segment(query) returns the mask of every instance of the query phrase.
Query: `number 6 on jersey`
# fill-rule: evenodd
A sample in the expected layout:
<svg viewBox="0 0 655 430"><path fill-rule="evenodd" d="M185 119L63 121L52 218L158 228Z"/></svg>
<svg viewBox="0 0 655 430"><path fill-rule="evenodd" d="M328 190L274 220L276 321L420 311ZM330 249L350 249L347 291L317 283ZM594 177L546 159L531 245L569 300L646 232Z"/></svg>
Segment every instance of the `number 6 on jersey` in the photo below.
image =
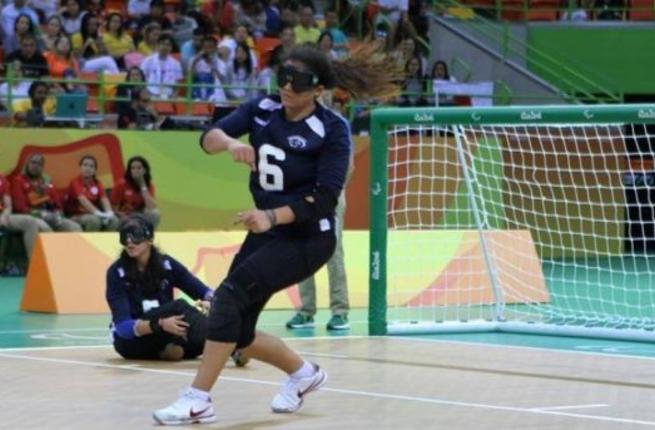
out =
<svg viewBox="0 0 655 430"><path fill-rule="evenodd" d="M282 191L284 188L284 174L282 169L277 165L270 163L269 156L278 161L284 161L286 157L285 151L268 143L259 147L259 159L258 166L260 187L267 191Z"/></svg>

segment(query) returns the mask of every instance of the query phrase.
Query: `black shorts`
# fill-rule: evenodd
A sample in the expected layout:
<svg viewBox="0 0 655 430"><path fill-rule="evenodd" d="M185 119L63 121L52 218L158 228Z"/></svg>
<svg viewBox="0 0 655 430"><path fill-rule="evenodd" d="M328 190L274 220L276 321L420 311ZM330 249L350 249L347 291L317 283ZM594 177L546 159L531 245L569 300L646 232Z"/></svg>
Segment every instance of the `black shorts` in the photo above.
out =
<svg viewBox="0 0 655 430"><path fill-rule="evenodd" d="M129 339L124 339L114 334L113 348L125 359L160 359L159 354L168 344L172 343L181 346L184 350L184 358L188 359L197 357L202 354L207 334L207 317L183 299L178 299L155 308L142 315L139 319L148 320L152 318L163 318L175 315L184 315L184 320L190 324L187 330L187 337L183 338L166 332L162 332Z"/></svg>
<svg viewBox="0 0 655 430"><path fill-rule="evenodd" d="M232 263L227 276L242 265L247 265L249 271L253 273L258 281L255 295L250 295L250 303L242 318L241 332L237 344L237 348L244 348L254 341L255 329L259 315L270 298L277 292L302 281L311 276L323 266L333 254L336 244L336 237L333 231L300 237L283 235L249 233Z"/></svg>

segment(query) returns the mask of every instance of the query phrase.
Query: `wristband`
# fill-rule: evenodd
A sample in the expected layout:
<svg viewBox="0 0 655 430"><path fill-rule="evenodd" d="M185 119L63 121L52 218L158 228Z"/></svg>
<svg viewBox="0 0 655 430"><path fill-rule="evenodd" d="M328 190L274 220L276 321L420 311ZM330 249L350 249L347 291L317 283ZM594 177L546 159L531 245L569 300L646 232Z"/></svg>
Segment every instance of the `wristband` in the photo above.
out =
<svg viewBox="0 0 655 430"><path fill-rule="evenodd" d="M277 225L277 220L275 211L272 209L268 209L264 211L271 225L271 227L273 227Z"/></svg>
<svg viewBox="0 0 655 430"><path fill-rule="evenodd" d="M149 321L149 326L153 334L158 334L162 333L163 329L161 325L160 320L159 318L154 318Z"/></svg>

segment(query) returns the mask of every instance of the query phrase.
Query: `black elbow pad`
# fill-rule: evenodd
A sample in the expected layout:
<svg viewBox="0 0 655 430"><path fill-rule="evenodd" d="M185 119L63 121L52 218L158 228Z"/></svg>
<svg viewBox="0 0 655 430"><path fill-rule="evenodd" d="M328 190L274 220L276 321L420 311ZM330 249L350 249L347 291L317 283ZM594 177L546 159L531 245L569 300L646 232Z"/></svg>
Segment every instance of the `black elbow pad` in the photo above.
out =
<svg viewBox="0 0 655 430"><path fill-rule="evenodd" d="M294 202L289 205L295 216L295 223L303 223L309 221L317 221L330 215L333 214L338 201L338 197L331 189L319 185L312 193L299 200Z"/></svg>
<svg viewBox="0 0 655 430"><path fill-rule="evenodd" d="M207 127L202 133L199 139L199 143L200 147L205 153L209 153L204 147L203 142L205 137L207 133L213 129L212 127Z"/></svg>

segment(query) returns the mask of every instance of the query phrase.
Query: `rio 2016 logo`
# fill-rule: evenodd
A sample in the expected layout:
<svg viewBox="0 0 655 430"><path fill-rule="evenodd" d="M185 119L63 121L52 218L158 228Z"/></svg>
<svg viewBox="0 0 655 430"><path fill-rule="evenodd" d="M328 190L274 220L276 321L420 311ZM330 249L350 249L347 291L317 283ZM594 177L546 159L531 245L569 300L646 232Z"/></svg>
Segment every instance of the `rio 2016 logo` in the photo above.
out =
<svg viewBox="0 0 655 430"><path fill-rule="evenodd" d="M541 120L542 118L542 112L538 111L524 111L520 113L520 119L525 121L534 120Z"/></svg>
<svg viewBox="0 0 655 430"><path fill-rule="evenodd" d="M414 116L414 121L417 122L434 122L434 118L433 114L429 113L416 113Z"/></svg>
<svg viewBox="0 0 655 430"><path fill-rule="evenodd" d="M651 109L640 109L638 112L638 118L641 119L655 119L655 110Z"/></svg>

